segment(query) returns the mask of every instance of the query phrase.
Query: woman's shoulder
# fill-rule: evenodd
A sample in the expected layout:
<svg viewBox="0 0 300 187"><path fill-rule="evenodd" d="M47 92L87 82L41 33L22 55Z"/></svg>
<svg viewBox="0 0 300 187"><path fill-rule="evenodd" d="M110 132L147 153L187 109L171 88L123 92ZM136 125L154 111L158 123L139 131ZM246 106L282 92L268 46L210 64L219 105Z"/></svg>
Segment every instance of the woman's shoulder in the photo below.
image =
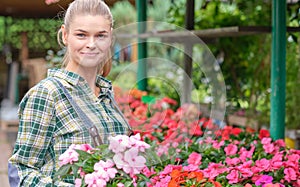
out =
<svg viewBox="0 0 300 187"><path fill-rule="evenodd" d="M29 97L46 97L48 98L55 95L59 92L58 87L54 80L50 77L48 77L42 80L31 88L28 91L24 97L24 98Z"/></svg>

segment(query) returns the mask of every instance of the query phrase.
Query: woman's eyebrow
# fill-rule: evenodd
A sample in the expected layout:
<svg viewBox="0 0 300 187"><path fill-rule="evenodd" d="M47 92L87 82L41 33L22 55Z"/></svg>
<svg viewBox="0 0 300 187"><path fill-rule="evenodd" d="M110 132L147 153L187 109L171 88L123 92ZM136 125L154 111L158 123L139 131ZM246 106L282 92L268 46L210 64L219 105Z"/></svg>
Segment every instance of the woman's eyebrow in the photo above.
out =
<svg viewBox="0 0 300 187"><path fill-rule="evenodd" d="M104 30L100 31L97 33L108 33L108 31Z"/></svg>
<svg viewBox="0 0 300 187"><path fill-rule="evenodd" d="M77 29L74 31L87 33L89 31L86 31L81 29ZM108 33L108 31L104 30L102 30L100 31L96 33Z"/></svg>

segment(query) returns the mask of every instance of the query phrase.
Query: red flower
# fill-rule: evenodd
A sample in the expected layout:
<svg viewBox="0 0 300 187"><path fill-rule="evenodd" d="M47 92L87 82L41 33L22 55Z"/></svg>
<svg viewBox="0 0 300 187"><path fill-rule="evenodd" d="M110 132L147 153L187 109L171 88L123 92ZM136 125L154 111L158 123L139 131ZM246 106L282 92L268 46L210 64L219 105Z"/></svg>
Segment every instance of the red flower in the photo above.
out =
<svg viewBox="0 0 300 187"><path fill-rule="evenodd" d="M269 131L265 129L261 129L259 132L259 139L262 139L266 137L270 137L270 135Z"/></svg>
<svg viewBox="0 0 300 187"><path fill-rule="evenodd" d="M231 133L234 135L239 135L242 131L242 129L238 128L233 128Z"/></svg>

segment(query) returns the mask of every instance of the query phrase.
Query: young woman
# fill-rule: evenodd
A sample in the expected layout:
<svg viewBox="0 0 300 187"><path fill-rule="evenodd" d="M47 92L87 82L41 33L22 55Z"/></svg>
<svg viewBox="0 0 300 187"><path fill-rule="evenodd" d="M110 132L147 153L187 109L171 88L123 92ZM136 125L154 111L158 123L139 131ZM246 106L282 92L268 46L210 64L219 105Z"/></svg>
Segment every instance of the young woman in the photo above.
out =
<svg viewBox="0 0 300 187"><path fill-rule="evenodd" d="M13 165L17 167L20 181L20 186L73 186L74 179L67 179L63 181L53 181L54 172L59 168L58 161L59 156L72 144L94 143L89 131L86 125L87 121L82 119L66 95L62 90L62 85L71 96L73 100L86 115L96 128L98 132L101 142L106 143L108 135L127 134L131 131L130 127L122 115L117 109L113 102L112 87L111 82L104 78L109 74L111 67L110 49L112 44L113 19L110 11L107 5L101 0L75 0L69 6L65 14L64 23L58 33L59 44L61 43L67 48L63 63L63 68L49 70L47 78L43 80L31 89L27 93L22 100L19 107L19 131L13 154L9 161Z"/></svg>

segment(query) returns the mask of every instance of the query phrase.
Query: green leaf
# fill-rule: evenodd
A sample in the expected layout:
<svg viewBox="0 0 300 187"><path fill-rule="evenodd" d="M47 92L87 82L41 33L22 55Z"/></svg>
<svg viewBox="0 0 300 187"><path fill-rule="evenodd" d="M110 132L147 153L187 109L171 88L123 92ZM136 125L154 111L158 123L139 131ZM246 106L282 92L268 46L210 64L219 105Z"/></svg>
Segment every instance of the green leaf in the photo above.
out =
<svg viewBox="0 0 300 187"><path fill-rule="evenodd" d="M61 167L59 169L55 174L54 178L59 178L63 176L65 176L70 173L70 172L72 165L70 164L66 164L68 165L64 165Z"/></svg>
<svg viewBox="0 0 300 187"><path fill-rule="evenodd" d="M75 151L78 153L80 158L90 158L91 156L91 154L85 151L80 150L76 149Z"/></svg>
<svg viewBox="0 0 300 187"><path fill-rule="evenodd" d="M131 181L126 181L124 184L125 187L129 187L134 183Z"/></svg>
<svg viewBox="0 0 300 187"><path fill-rule="evenodd" d="M79 173L78 175L78 171L80 167L77 166L77 165L73 165L71 166L72 172L75 176L76 177L78 177Z"/></svg>

